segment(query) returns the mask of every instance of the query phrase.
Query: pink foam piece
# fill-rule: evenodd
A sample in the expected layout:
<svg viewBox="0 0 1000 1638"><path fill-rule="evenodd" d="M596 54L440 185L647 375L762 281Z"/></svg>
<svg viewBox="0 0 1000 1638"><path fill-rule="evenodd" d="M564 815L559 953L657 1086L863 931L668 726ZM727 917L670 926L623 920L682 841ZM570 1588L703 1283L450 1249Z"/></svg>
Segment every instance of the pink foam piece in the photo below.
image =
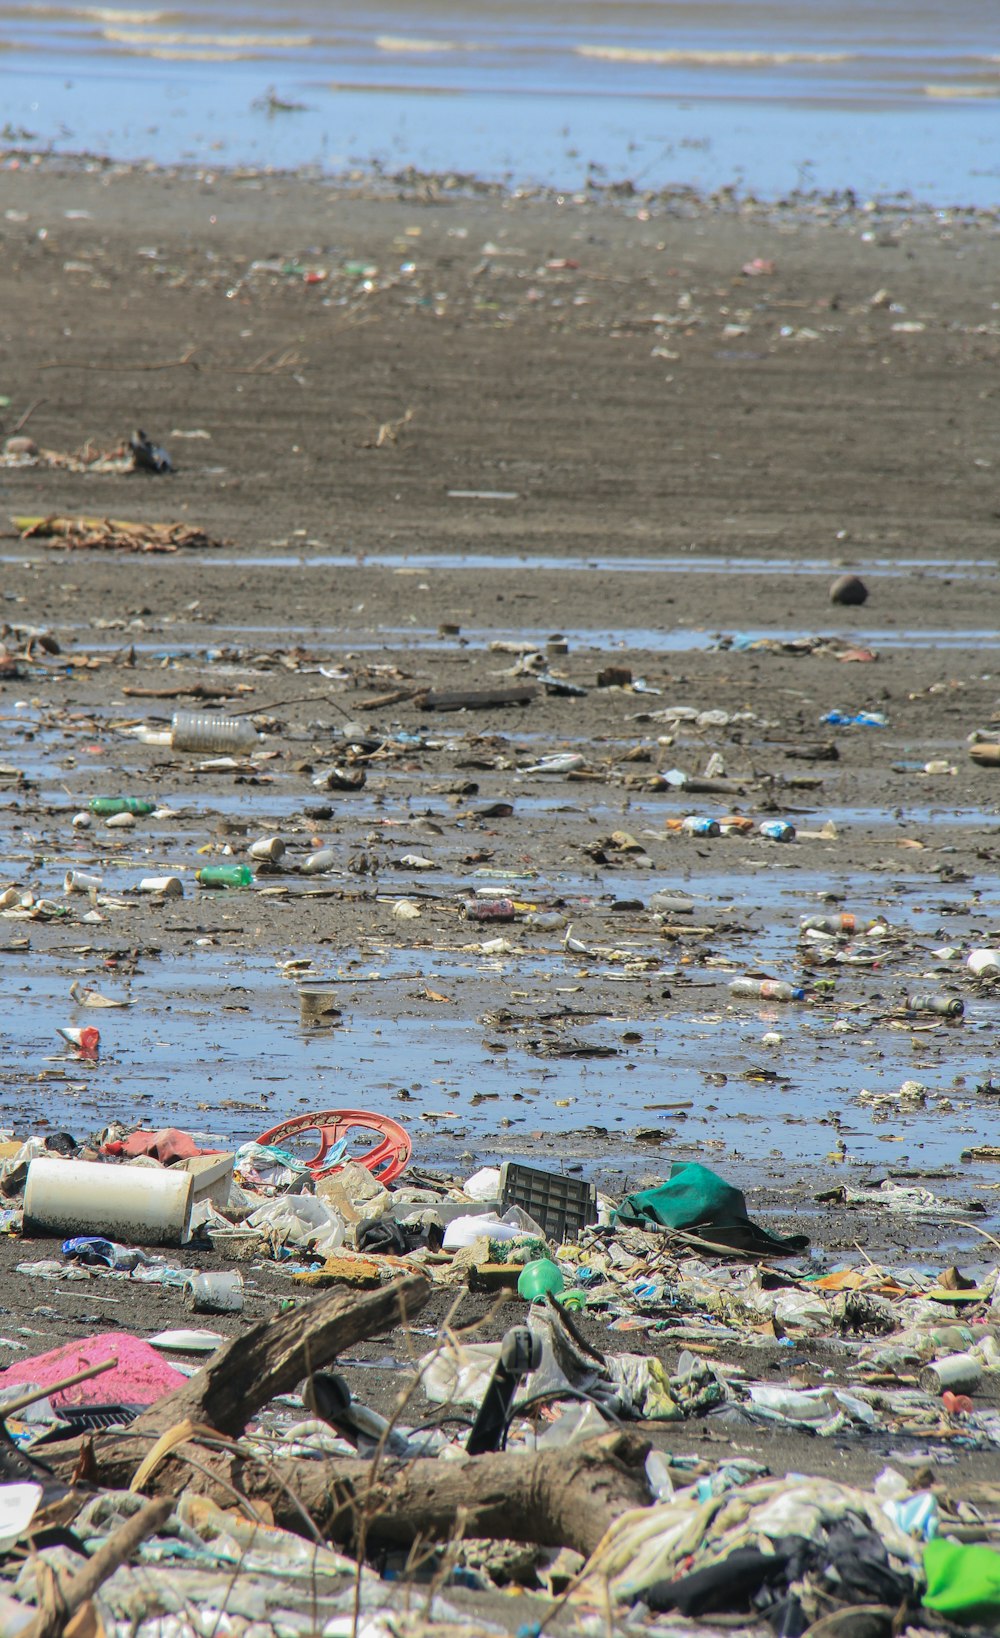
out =
<svg viewBox="0 0 1000 1638"><path fill-rule="evenodd" d="M127 1333L108 1332L65 1345L42 1355L19 1362L0 1373L0 1388L13 1384L37 1384L44 1387L105 1360L117 1358L117 1366L87 1381L51 1396L52 1405L127 1404L150 1405L185 1382L187 1378L175 1369L148 1343Z"/></svg>

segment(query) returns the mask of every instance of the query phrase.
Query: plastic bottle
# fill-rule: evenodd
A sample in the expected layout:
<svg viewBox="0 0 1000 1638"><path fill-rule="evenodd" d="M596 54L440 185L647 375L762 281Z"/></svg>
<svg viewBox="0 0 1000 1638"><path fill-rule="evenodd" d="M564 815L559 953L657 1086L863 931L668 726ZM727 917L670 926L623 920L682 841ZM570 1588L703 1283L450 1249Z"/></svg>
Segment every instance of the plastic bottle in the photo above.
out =
<svg viewBox="0 0 1000 1638"><path fill-rule="evenodd" d="M918 993L908 996L906 1004L907 1010L911 1012L926 1013L956 1018L964 1016L964 1004L961 999L938 993Z"/></svg>
<svg viewBox="0 0 1000 1638"><path fill-rule="evenodd" d="M856 917L848 912L833 916L813 915L801 918L800 927L802 931L817 931L835 934L853 934L856 929Z"/></svg>
<svg viewBox="0 0 1000 1638"><path fill-rule="evenodd" d="M95 797L90 799L88 807L91 812L105 817L126 814L137 816L147 816L155 811L156 803L149 800L126 796L121 797Z"/></svg>
<svg viewBox="0 0 1000 1638"><path fill-rule="evenodd" d="M335 865L337 856L333 848L322 848L308 856L299 867L301 872L307 874L320 874L332 869Z"/></svg>
<svg viewBox="0 0 1000 1638"><path fill-rule="evenodd" d="M761 823L759 827L759 833L767 839L779 842L790 842L796 839L796 831L794 825L787 821L781 820L769 820Z"/></svg>
<svg viewBox="0 0 1000 1638"><path fill-rule="evenodd" d="M729 985L730 994L734 996L776 1001L800 1001L804 999L804 990L785 981L759 980L745 977L732 980Z"/></svg>
<svg viewBox="0 0 1000 1638"><path fill-rule="evenodd" d="M251 885L254 879L252 870L246 865L214 865L201 868L197 873L197 879L202 886L216 888L237 888Z"/></svg>
<svg viewBox="0 0 1000 1638"><path fill-rule="evenodd" d="M465 901L464 912L466 919L478 922L510 922L515 920L517 913L513 901L507 898L483 900L478 899Z"/></svg>
<svg viewBox="0 0 1000 1638"><path fill-rule="evenodd" d="M251 723L244 719L232 718L195 711L179 711L173 715L171 730L171 746L175 750L203 753L231 753L252 750L259 744L259 736Z"/></svg>

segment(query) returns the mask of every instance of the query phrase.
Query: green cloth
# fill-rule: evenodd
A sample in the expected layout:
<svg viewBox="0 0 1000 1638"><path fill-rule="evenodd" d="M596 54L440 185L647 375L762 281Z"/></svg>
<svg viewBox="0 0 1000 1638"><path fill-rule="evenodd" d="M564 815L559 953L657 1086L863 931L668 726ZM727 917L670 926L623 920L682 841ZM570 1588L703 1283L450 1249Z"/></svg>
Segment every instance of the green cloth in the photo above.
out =
<svg viewBox="0 0 1000 1638"><path fill-rule="evenodd" d="M985 1624L994 1622L1000 1614L1000 1553L984 1545L964 1545L943 1537L935 1537L924 1547L923 1562L928 1587L922 1601L925 1607L949 1616L967 1617Z"/></svg>
<svg viewBox="0 0 1000 1638"><path fill-rule="evenodd" d="M789 1256L802 1251L810 1244L806 1236L777 1237L749 1220L744 1194L708 1168L696 1163L674 1163L669 1179L656 1187L634 1193L624 1198L615 1215L621 1223L643 1226L658 1226L691 1232L709 1241L732 1249L766 1255Z"/></svg>

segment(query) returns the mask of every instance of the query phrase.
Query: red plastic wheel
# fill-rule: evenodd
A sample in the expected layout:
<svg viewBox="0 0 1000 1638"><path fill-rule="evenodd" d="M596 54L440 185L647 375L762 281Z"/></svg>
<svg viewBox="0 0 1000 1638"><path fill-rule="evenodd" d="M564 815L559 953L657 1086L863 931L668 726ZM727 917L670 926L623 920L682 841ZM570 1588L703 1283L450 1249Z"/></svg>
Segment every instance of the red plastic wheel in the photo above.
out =
<svg viewBox="0 0 1000 1638"><path fill-rule="evenodd" d="M324 1162L331 1149L354 1129L363 1128L378 1134L381 1139L366 1154L348 1156L365 1167L384 1185L400 1176L408 1164L412 1153L411 1139L405 1129L392 1118L364 1111L343 1109L331 1110L295 1117L272 1128L257 1139L259 1144L279 1146L302 1133L315 1131L319 1134L320 1144L315 1155L304 1162L315 1178L332 1175L342 1168L346 1159L326 1166Z"/></svg>

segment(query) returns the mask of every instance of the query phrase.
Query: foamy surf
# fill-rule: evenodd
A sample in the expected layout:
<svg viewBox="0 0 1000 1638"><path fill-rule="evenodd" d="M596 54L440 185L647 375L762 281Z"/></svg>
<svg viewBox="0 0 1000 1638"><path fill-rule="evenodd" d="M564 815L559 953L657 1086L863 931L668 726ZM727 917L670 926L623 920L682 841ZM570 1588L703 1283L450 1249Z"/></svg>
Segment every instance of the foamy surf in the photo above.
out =
<svg viewBox="0 0 1000 1638"><path fill-rule="evenodd" d="M716 67L766 67L802 64L833 64L858 60L854 54L843 52L831 52L739 50L667 49L593 45L578 45L573 48L577 56L611 62Z"/></svg>
<svg viewBox="0 0 1000 1638"><path fill-rule="evenodd" d="M921 88L924 95L930 98L942 100L985 99L1000 97L1000 81L991 85L987 84L925 85Z"/></svg>
<svg viewBox="0 0 1000 1638"><path fill-rule="evenodd" d="M438 40L423 38L415 38L387 35L375 36L374 45L377 50L390 53L409 54L431 54L476 49L473 45L451 40Z"/></svg>
<svg viewBox="0 0 1000 1638"><path fill-rule="evenodd" d="M231 33L207 34L182 31L166 32L125 28L104 28L103 35L110 43L162 48L220 49L229 51L306 49L314 43L313 37L307 34L288 34L268 33L251 34Z"/></svg>

